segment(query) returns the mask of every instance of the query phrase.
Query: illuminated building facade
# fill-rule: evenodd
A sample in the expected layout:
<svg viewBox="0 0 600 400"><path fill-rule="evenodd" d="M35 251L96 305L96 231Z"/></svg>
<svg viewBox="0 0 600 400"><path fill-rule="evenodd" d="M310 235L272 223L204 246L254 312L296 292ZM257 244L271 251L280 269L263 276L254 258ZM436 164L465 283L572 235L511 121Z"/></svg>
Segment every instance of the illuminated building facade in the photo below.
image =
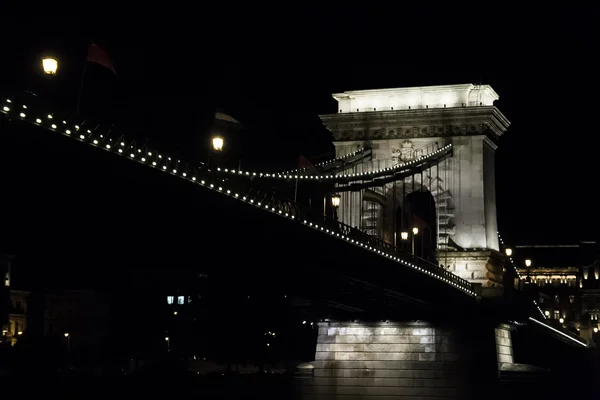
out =
<svg viewBox="0 0 600 400"><path fill-rule="evenodd" d="M600 327L600 265L595 252L596 242L582 242L577 245L521 246L516 246L516 258L530 259L533 265L529 268L523 267L518 270L521 275L529 285L534 285L538 305L550 323L578 333L583 337L591 339Z"/></svg>

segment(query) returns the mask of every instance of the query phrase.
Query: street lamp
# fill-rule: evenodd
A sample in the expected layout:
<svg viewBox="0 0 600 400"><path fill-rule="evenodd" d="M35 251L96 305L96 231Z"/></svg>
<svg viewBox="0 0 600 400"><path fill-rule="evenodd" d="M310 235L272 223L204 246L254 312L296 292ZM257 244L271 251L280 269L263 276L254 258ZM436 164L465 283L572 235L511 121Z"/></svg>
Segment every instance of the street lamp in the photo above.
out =
<svg viewBox="0 0 600 400"><path fill-rule="evenodd" d="M338 220L338 215L337 211L340 205L341 196L340 195L336 193L331 195L331 203L333 207L334 215L334 219L337 220Z"/></svg>
<svg viewBox="0 0 600 400"><path fill-rule="evenodd" d="M404 240L408 240L408 237L409 233L407 232L401 232L401 239Z"/></svg>
<svg viewBox="0 0 600 400"><path fill-rule="evenodd" d="M50 57L45 57L43 58L42 59L42 66L45 74L50 75L55 75L57 71L58 65L58 61L56 58Z"/></svg>
<svg viewBox="0 0 600 400"><path fill-rule="evenodd" d="M505 251L506 255L509 257L511 257L513 252L514 251L510 248L506 248Z"/></svg>
<svg viewBox="0 0 600 400"><path fill-rule="evenodd" d="M333 194L331 197L332 206L337 208L338 206L339 208L341 196L338 194Z"/></svg>
<svg viewBox="0 0 600 400"><path fill-rule="evenodd" d="M415 249L414 251L415 245L415 236L418 234L419 230L417 227L413 227L412 230L413 235L412 236L412 256L414 257L415 253Z"/></svg>
<svg viewBox="0 0 600 400"><path fill-rule="evenodd" d="M533 262L529 259L526 259L525 262L526 267L529 267L527 268L531 267L532 263Z"/></svg>
<svg viewBox="0 0 600 400"><path fill-rule="evenodd" d="M211 145L209 149L207 160L207 169L211 168L210 167L210 156L212 151L216 151L219 152L223 150L224 143L224 139L222 137L218 136L214 136L211 140Z"/></svg>
<svg viewBox="0 0 600 400"><path fill-rule="evenodd" d="M562 324L564 323L564 318L560 317L562 318L559 318L559 323Z"/></svg>
<svg viewBox="0 0 600 400"><path fill-rule="evenodd" d="M213 150L218 151L222 151L224 143L224 141L222 137L216 136L212 138L212 144Z"/></svg>
<svg viewBox="0 0 600 400"><path fill-rule="evenodd" d="M64 333L64 336L67 338L68 352L70 351L70 333L66 332L68 333Z"/></svg>
<svg viewBox="0 0 600 400"><path fill-rule="evenodd" d="M166 343L167 341L167 347L169 353L170 351L170 340L168 336L166 337L165 338Z"/></svg>

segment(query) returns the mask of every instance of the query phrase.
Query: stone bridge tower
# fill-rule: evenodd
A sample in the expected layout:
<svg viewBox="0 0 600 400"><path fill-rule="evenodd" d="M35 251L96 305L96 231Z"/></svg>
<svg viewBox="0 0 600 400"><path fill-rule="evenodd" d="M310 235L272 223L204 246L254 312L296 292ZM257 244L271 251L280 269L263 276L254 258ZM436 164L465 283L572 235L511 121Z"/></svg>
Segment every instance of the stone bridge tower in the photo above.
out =
<svg viewBox="0 0 600 400"><path fill-rule="evenodd" d="M402 180L356 191L343 192L339 212L341 221L399 246L398 225L405 231L410 229L402 219L410 205L407 196L414 192L429 192L435 203L436 226L429 229L436 234L434 256L440 264L464 278L487 287L502 285L503 256L498 251L495 185L495 159L496 141L508 128L509 122L493 103L500 97L489 85L460 84L455 85L352 91L332 95L338 102L338 114L321 115L321 119L334 136L337 158L366 146L372 149L372 159L356 165L344 173L363 173L390 167L415 159L447 144L453 144L453 155L424 172Z"/></svg>

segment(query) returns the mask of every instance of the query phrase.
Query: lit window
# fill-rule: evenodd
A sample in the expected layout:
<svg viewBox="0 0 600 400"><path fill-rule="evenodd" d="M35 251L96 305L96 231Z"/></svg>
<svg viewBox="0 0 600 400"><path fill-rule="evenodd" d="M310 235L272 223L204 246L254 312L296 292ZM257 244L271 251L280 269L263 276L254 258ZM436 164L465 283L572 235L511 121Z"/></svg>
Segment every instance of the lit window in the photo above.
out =
<svg viewBox="0 0 600 400"><path fill-rule="evenodd" d="M573 304L575 301L575 297L574 295L570 295L569 298L569 302Z"/></svg>
<svg viewBox="0 0 600 400"><path fill-rule="evenodd" d="M560 314L559 310L554 310L554 319L557 320L560 318Z"/></svg>
<svg viewBox="0 0 600 400"><path fill-rule="evenodd" d="M178 296L177 304L182 305L184 304L184 296Z"/></svg>
<svg viewBox="0 0 600 400"><path fill-rule="evenodd" d="M174 296L167 296L167 303L169 304L173 304L174 300Z"/></svg>

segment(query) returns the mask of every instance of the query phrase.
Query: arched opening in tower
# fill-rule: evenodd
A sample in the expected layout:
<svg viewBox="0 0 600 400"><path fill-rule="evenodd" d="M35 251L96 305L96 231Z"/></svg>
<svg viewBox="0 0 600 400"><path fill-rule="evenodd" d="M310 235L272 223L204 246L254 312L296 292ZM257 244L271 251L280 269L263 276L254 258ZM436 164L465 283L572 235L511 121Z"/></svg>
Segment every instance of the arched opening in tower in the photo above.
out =
<svg viewBox="0 0 600 400"><path fill-rule="evenodd" d="M429 261L435 262L437 249L438 223L435 202L434 198L429 191L424 190L412 192L405 197L408 202L410 210L409 214L404 216L407 220L404 225L408 227L409 234L412 235L412 228L418 228L418 232L414 239L414 248L415 256L425 259Z"/></svg>

